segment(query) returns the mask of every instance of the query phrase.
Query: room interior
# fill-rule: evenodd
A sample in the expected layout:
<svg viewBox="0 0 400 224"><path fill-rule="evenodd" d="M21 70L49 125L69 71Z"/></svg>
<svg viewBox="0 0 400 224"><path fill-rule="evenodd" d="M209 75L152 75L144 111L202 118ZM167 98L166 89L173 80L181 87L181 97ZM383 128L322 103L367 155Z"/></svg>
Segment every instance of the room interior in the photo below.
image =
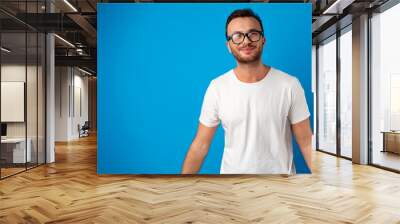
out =
<svg viewBox="0 0 400 224"><path fill-rule="evenodd" d="M0 223L37 222L67 222L76 223L88 221L103 223L123 222L152 223L215 223L284 222L363 223L398 223L400 219L399 209L400 185L400 68L398 61L400 50L398 24L400 20L400 3L396 0L355 0L287 1L283 2L312 4L312 72L314 99L313 174L292 176L246 175L217 176L209 175L97 175L97 3L155 3L163 1L70 0L48 1L5 0L0 2L0 97L1 144L0 152ZM86 121L88 125L88 137L81 136ZM278 3L283 1L272 0L268 1L241 1Z"/></svg>

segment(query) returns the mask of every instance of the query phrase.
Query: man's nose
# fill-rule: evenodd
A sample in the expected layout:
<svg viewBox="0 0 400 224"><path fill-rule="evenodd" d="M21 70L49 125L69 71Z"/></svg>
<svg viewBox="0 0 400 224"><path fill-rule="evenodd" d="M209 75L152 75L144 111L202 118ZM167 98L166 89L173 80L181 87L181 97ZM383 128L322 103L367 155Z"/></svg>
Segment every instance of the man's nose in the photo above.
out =
<svg viewBox="0 0 400 224"><path fill-rule="evenodd" d="M251 42L248 36L246 35L244 36L243 45L248 45L250 42L251 44Z"/></svg>

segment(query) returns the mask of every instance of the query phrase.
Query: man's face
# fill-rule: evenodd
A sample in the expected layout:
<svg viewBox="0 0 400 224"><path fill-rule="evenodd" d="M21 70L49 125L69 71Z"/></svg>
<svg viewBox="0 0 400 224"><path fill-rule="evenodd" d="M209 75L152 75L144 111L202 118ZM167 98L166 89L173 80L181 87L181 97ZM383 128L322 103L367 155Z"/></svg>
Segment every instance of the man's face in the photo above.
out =
<svg viewBox="0 0 400 224"><path fill-rule="evenodd" d="M261 36L260 40L256 42L251 42L248 37L245 37L242 43L236 44L231 40L227 41L227 45L238 62L242 63L246 63L246 64L255 62L260 60L263 48L265 41L265 37ZM251 17L239 17L232 20L228 25L227 31L228 37L237 32L246 33L253 30L261 31L261 26L255 18Z"/></svg>

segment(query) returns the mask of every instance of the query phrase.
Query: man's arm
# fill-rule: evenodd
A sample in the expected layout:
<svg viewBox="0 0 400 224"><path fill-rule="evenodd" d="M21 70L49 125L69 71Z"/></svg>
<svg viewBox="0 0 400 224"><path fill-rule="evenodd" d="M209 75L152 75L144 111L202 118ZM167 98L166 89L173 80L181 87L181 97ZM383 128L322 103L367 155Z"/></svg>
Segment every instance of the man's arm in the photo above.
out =
<svg viewBox="0 0 400 224"><path fill-rule="evenodd" d="M307 119L291 125L292 131L296 139L296 141L300 148L303 156L307 164L310 171L311 173L312 167L312 160L311 156L312 146L312 133L309 121L309 117Z"/></svg>
<svg viewBox="0 0 400 224"><path fill-rule="evenodd" d="M183 165L182 170L182 174L193 174L197 173L200 169L204 159L207 154L214 135L216 130L218 126L214 127L208 127L203 125L199 122L197 133L186 155Z"/></svg>

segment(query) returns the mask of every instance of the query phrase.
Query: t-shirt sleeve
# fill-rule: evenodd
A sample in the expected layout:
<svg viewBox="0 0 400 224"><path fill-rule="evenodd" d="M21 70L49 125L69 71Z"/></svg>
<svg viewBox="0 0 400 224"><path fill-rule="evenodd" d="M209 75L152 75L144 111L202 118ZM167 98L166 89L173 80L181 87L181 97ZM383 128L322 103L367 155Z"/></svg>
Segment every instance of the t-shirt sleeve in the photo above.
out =
<svg viewBox="0 0 400 224"><path fill-rule="evenodd" d="M308 108L304 90L301 85L297 78L296 78L292 85L291 92L291 103L289 111L288 118L291 124L294 124L304 120L310 116L310 113Z"/></svg>
<svg viewBox="0 0 400 224"><path fill-rule="evenodd" d="M204 96L200 115L199 120L202 124L208 127L214 127L218 125L220 121L219 119L218 112L218 100L214 82L212 81L211 81L208 87Z"/></svg>

